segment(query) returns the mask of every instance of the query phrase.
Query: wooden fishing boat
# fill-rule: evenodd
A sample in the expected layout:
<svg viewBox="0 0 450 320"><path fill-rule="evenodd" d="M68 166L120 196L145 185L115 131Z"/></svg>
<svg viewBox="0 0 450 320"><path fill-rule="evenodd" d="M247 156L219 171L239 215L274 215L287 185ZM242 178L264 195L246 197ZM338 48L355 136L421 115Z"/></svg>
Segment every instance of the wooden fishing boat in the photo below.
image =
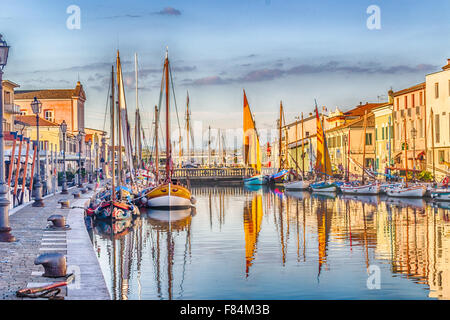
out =
<svg viewBox="0 0 450 320"><path fill-rule="evenodd" d="M450 189L448 188L437 188L431 190L431 198L436 201L450 201Z"/></svg>
<svg viewBox="0 0 450 320"><path fill-rule="evenodd" d="M183 209L192 207L195 201L191 194L191 191L186 187L173 183L171 176L173 167L172 156L172 151L170 133L170 124L169 117L170 113L169 102L169 95L170 91L169 87L170 75L170 71L168 55L168 51L166 51L164 66L164 70L166 101L166 148L167 152L166 163L166 174L164 182L160 185L152 189L145 193L145 199L143 198L141 202L146 203L146 206L151 208L172 209Z"/></svg>
<svg viewBox="0 0 450 320"><path fill-rule="evenodd" d="M260 174L258 175L256 175L249 178L244 178L244 184L247 185L262 185L266 184L266 179L264 175Z"/></svg>
<svg viewBox="0 0 450 320"><path fill-rule="evenodd" d="M346 183L340 187L342 193L347 194L358 194L371 195L375 195L380 193L380 185L376 183L367 184L363 185L357 185L350 183Z"/></svg>
<svg viewBox="0 0 450 320"><path fill-rule="evenodd" d="M261 174L261 153L260 148L259 137L257 131L255 122L252 115L246 95L245 90L243 92L243 135L244 139L243 143L244 151L244 162L246 166L250 166L254 169L255 175L248 177L244 177L243 181L245 185L263 185L267 183L267 180L264 175Z"/></svg>
<svg viewBox="0 0 450 320"><path fill-rule="evenodd" d="M424 196L426 192L426 187L422 185L415 185L411 186L403 186L390 188L386 189L386 193L388 196L395 197L420 198Z"/></svg>
<svg viewBox="0 0 450 320"><path fill-rule="evenodd" d="M289 171L285 169L284 169L279 172L269 177L269 183L274 184L284 184L288 176Z"/></svg>
<svg viewBox="0 0 450 320"><path fill-rule="evenodd" d="M184 209L189 208L193 206L191 192L186 188L182 186L171 183L166 183L168 184L163 184L153 189L147 193L145 197L147 200L146 205L151 208L165 208Z"/></svg>
<svg viewBox="0 0 450 320"><path fill-rule="evenodd" d="M310 185L310 182L305 180L298 180L300 181L296 181L288 182L284 183L284 187L289 190L305 190L309 189Z"/></svg>
<svg viewBox="0 0 450 320"><path fill-rule="evenodd" d="M111 201L106 201L101 204L94 210L94 214L95 218L102 220L109 219L118 220L122 220L131 218L134 216L139 215L139 209L135 205L117 201L114 201L111 205Z"/></svg>
<svg viewBox="0 0 450 320"><path fill-rule="evenodd" d="M320 182L312 183L310 186L313 192L324 192L328 193L332 192L336 192L340 189L338 187L335 183L331 183L326 181L324 181Z"/></svg>

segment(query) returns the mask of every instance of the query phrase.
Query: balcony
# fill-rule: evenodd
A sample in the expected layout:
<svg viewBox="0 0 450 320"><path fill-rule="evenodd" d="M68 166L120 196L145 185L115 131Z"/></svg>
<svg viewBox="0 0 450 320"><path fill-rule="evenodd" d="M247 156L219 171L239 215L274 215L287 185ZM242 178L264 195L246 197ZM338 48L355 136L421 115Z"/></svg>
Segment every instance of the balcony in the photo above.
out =
<svg viewBox="0 0 450 320"><path fill-rule="evenodd" d="M10 114L20 114L20 107L18 105L10 104L5 104L4 107L4 112Z"/></svg>

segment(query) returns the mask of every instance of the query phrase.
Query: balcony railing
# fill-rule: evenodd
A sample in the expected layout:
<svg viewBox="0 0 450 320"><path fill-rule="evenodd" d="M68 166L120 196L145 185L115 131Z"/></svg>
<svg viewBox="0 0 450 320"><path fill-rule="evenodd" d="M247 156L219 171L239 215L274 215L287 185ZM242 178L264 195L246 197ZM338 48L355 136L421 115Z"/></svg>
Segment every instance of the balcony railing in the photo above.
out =
<svg viewBox="0 0 450 320"><path fill-rule="evenodd" d="M5 104L4 107L4 111L5 113L14 114L20 114L20 107L18 105L10 104Z"/></svg>

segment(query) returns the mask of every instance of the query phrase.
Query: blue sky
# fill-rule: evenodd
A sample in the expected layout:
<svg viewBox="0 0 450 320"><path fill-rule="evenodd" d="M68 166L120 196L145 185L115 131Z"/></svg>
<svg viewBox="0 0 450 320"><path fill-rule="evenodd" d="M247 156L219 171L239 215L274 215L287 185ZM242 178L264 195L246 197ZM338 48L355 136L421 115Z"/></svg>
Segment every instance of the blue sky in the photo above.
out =
<svg viewBox="0 0 450 320"><path fill-rule="evenodd" d="M80 79L87 93L87 125L102 129L110 69L119 47L128 86L127 96L129 108L134 109L133 54L137 51L139 58L141 107L147 122L151 121L151 111L157 102L165 47L169 47L179 108L183 107L189 89L193 118L204 122L204 127L240 128L242 120L242 89L246 89L250 105L259 127L268 128L275 126L279 101L283 99L288 121L300 113L312 111L314 100L332 110L337 106L345 110L361 102L384 100L391 86L395 91L425 80L425 74L439 70L450 56L450 2L445 0L423 1L363 1L285 1L281 0L201 1L94 1L82 1L16 0L0 4L0 31L12 47L5 77L21 85L21 89L54 88L71 88ZM367 7L374 4L381 8L381 30L370 30L366 27ZM81 8L81 30L66 29L67 7L74 4Z"/></svg>

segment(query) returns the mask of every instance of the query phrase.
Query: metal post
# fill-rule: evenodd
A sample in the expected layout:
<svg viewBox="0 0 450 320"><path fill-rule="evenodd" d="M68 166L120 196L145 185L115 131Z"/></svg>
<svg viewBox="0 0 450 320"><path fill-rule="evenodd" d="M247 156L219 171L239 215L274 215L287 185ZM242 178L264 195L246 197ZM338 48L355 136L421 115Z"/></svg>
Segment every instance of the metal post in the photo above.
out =
<svg viewBox="0 0 450 320"><path fill-rule="evenodd" d="M81 167L81 153L82 139L81 132L79 132L77 138L78 136L79 146L79 159L78 163L79 169L78 186L80 188L84 187L83 186L82 182Z"/></svg>
<svg viewBox="0 0 450 320"><path fill-rule="evenodd" d="M4 175L4 146L3 123L3 116L4 112L3 105L3 98L2 77L3 73L1 65L0 67L0 242L11 242L15 241L14 236L10 233L11 229L9 225L9 208L10 202L6 196L9 191L9 189L5 182ZM1 40L1 34L0 36L0 42Z"/></svg>
<svg viewBox="0 0 450 320"><path fill-rule="evenodd" d="M41 105L35 96L32 106L34 103L36 107L32 107L33 111L36 115L37 136L36 137L37 144L36 163L36 175L34 187L34 192L35 200L32 206L35 207L44 207L44 203L42 197L42 185L41 181L40 160L40 156L39 133L39 116Z"/></svg>
<svg viewBox="0 0 450 320"><path fill-rule="evenodd" d="M61 194L68 194L67 185L66 166L65 162L66 158L66 132L63 132L63 169L62 186L62 190Z"/></svg>

